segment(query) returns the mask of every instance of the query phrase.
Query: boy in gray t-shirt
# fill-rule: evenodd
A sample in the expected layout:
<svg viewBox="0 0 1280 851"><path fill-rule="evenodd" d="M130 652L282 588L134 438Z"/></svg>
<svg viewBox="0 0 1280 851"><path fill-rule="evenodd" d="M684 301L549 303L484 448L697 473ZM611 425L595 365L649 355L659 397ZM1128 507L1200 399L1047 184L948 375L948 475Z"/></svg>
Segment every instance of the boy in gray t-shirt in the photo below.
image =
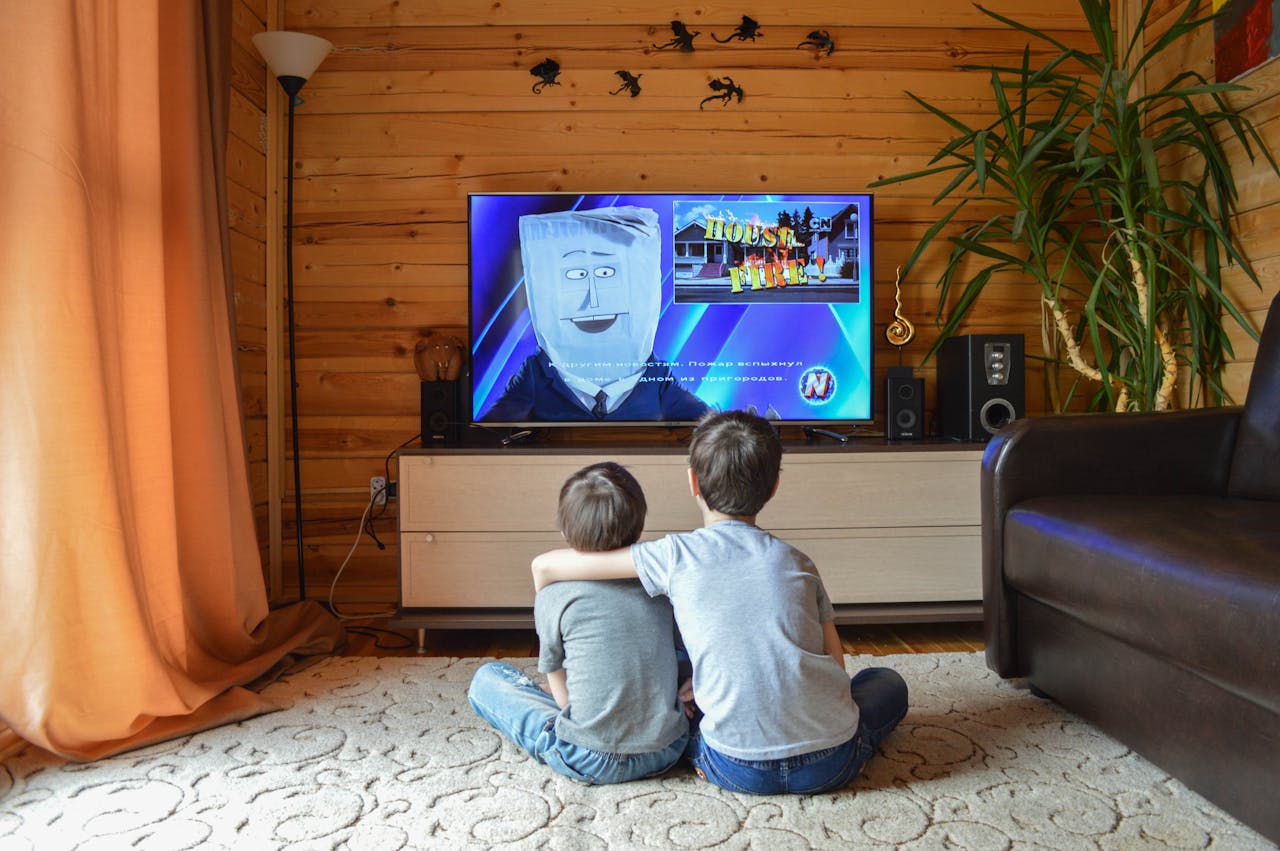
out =
<svg viewBox="0 0 1280 851"><path fill-rule="evenodd" d="M755 525L756 516L777 489L782 448L771 423L753 414L732 410L708 415L695 428L690 445L689 487L703 514L703 528L608 552L555 551L538 556L533 563L535 587L549 590L564 580L639 578L648 594L668 596L693 666L692 689L701 715L686 752L699 775L731 791L764 794L825 792L841 787L857 776L907 710L907 687L901 676L888 668L866 668L849 680L831 605L815 566L804 554Z"/></svg>
<svg viewBox="0 0 1280 851"><path fill-rule="evenodd" d="M633 579L608 582L567 582L539 591L535 599L535 624L540 640L539 672L546 673L550 695L513 666L498 662L483 665L474 676L468 693L473 710L536 759L574 780L587 783L615 783L660 774L678 762L688 743L688 723L677 696L677 668L672 611L668 601L653 598ZM606 462L585 467L569 477L561 491L556 521L571 546L582 551L604 551L635 543L642 530L647 506L639 483L621 465Z"/></svg>

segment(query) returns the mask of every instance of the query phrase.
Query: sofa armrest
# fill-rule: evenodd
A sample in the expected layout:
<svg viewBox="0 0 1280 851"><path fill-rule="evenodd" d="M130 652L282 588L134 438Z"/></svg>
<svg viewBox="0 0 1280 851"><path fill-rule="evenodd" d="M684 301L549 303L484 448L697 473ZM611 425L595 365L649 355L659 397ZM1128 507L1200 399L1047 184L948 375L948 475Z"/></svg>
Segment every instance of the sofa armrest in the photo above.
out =
<svg viewBox="0 0 1280 851"><path fill-rule="evenodd" d="M1005 584L1003 555L1004 517L1014 505L1037 496L1061 494L1112 494L1225 493L1241 408L1233 407L1146 414L1106 414L1058 415L1018 420L1000 430L988 445L982 461L981 488L984 630L987 663L992 670L1005 677L1023 675L1017 654L1014 615Z"/></svg>

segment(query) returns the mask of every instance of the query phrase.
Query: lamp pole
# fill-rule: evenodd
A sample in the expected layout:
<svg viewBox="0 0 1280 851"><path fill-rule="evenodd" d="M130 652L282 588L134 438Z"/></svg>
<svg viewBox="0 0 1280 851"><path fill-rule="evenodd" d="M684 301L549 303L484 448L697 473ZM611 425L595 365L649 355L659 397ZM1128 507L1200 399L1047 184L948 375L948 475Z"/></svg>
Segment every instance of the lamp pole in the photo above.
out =
<svg viewBox="0 0 1280 851"><path fill-rule="evenodd" d="M298 590L299 600L306 600L305 563L300 458L300 447L297 394L298 388L297 373L295 306L293 274L294 122L297 94L306 80L298 78L281 76L279 80L288 97L286 181L286 301L290 382L291 430L294 458L293 466Z"/></svg>
<svg viewBox="0 0 1280 851"><path fill-rule="evenodd" d="M287 327L288 337L292 444L296 541L299 600L306 600L305 560L298 409L295 304L293 275L294 137L294 123L298 94L314 71L332 49L332 44L325 39L309 34L285 31L270 31L256 34L252 40L288 97L287 130L285 258Z"/></svg>

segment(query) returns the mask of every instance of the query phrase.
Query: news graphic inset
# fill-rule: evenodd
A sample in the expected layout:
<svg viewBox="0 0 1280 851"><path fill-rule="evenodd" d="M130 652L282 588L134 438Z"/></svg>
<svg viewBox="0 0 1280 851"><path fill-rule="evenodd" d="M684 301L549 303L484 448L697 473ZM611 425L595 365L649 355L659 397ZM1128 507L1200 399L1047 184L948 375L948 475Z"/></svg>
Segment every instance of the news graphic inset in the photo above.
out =
<svg viewBox="0 0 1280 851"><path fill-rule="evenodd" d="M784 201L756 200L748 201L676 201L674 205L674 299L676 303L859 303L867 270L864 258L870 238L870 212L857 202L818 202L801 205Z"/></svg>

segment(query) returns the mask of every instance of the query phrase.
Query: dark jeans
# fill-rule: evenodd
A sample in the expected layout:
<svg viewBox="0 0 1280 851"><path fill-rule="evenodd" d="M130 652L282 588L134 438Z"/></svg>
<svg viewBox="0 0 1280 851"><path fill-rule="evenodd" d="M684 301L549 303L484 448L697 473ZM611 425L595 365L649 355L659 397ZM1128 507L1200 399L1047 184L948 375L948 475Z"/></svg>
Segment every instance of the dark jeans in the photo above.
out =
<svg viewBox="0 0 1280 851"><path fill-rule="evenodd" d="M560 739L555 730L555 722L561 710L554 699L522 672L506 663L490 662L480 667L474 676L468 693L470 703L475 712L541 763L578 782L589 784L617 783L661 774L678 762L686 747L686 737L682 736L659 751L630 754L616 754L595 751Z"/></svg>
<svg viewBox="0 0 1280 851"><path fill-rule="evenodd" d="M702 777L726 790L754 794L812 794L834 790L852 781L875 753L884 739L907 713L907 684L897 672L887 668L866 668L853 677L850 686L851 694L860 711L858 729L851 740L835 747L783 759L756 761L733 758L717 752L704 741L698 732L693 732L685 753Z"/></svg>

